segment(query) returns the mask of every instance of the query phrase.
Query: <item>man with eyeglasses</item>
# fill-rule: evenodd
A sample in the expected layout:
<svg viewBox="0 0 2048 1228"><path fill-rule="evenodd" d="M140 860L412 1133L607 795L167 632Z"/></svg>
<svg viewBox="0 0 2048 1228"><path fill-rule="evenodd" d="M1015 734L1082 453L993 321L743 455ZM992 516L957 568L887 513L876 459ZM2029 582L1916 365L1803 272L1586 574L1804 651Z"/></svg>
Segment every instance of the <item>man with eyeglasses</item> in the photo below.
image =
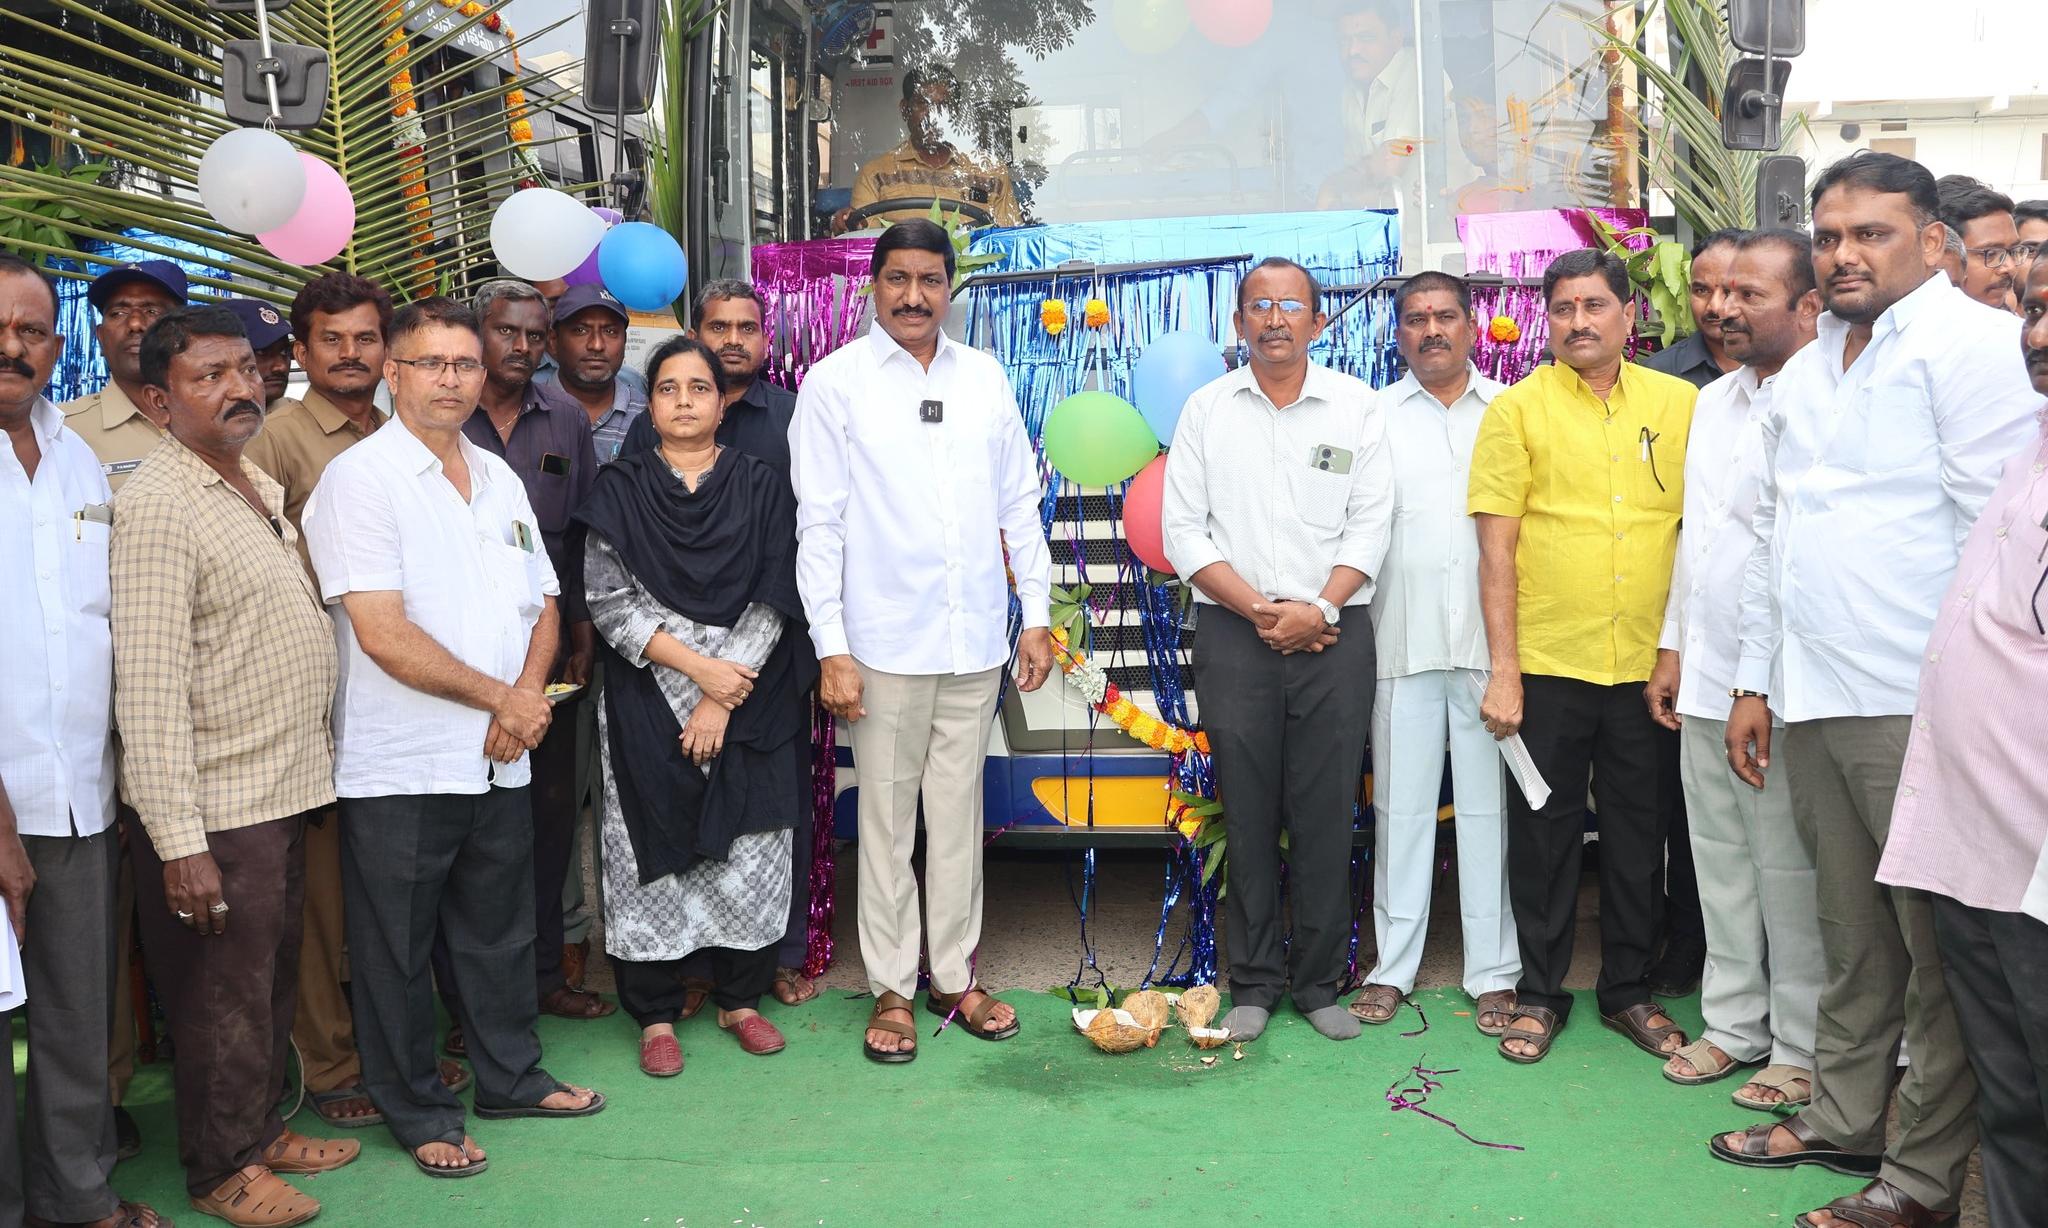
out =
<svg viewBox="0 0 2048 1228"><path fill-rule="evenodd" d="M88 301L101 313L93 334L107 364L110 377L104 388L61 405L67 427L84 439L98 457L112 488L117 491L162 437L167 422L145 406L139 353L143 336L156 320L187 303L188 281L183 269L169 260L146 260L119 266L97 277L87 292Z"/></svg>
<svg viewBox="0 0 2048 1228"><path fill-rule="evenodd" d="M1520 789L1509 789L1508 884L1522 956L1517 1011L1498 1048L1509 1062L1542 1061L1569 1018L1575 998L1563 985L1573 954L1590 772L1599 836L1601 964L1596 993L1601 1022L1662 1061L1686 1043L1687 1037L1652 997L1650 978L1665 865L1667 772L1676 769L1675 734L1654 722L1642 699L1653 670L1681 520L1687 440L1697 390L1689 382L1624 361L1636 308L1626 266L1613 255L1585 248L1554 259L1542 282L1554 360L1493 400L1475 443L1467 509L1477 518L1482 606L1492 672L1479 715L1496 740L1519 732L1551 796L1536 809Z"/></svg>
<svg viewBox="0 0 2048 1228"><path fill-rule="evenodd" d="M470 308L439 296L413 302L394 314L384 372L395 420L332 461L306 509L306 526L321 595L336 620L342 667L335 705L335 790L340 800L352 991L365 1087L397 1140L429 1176L468 1177L485 1169L486 1154L464 1130L464 1107L436 1075L429 951L438 933L446 941L469 1053L476 1059L475 1113L481 1118L584 1117L604 1108L601 1094L559 1083L541 1068L534 986L533 838L529 755L548 730L553 712L543 690L559 651L558 584L525 489L506 463L465 436L487 378L478 326Z"/></svg>
<svg viewBox="0 0 2048 1228"><path fill-rule="evenodd" d="M2048 244L2048 200L2032 199L2017 202L2013 210L2019 241L2014 249L2017 265L2014 276L2016 288L2024 286L2044 244Z"/></svg>
<svg viewBox="0 0 2048 1228"><path fill-rule="evenodd" d="M1972 299L2003 310L2017 312L2015 289L2015 249L2020 240L2011 199L1968 176L1950 175L1937 180L1941 221L1962 240L1960 288Z"/></svg>
<svg viewBox="0 0 2048 1228"><path fill-rule="evenodd" d="M1255 266L1241 284L1235 322L1250 361L1190 396L1167 459L1163 513L1166 555L1202 604L1191 658L1220 793L1230 805L1230 882L1225 904L1233 1006L1221 1025L1241 1041L1259 1037L1284 991L1317 1032L1335 1041L1357 1037L1362 1025L1341 1003L1350 917L1348 871L1355 798L1372 718L1376 673L1373 629L1365 615L1388 549L1395 502L1393 463L1375 393L1361 381L1310 362L1308 350L1327 325L1315 276L1294 261L1271 257ZM1289 940L1280 891L1283 835L1293 926Z"/></svg>

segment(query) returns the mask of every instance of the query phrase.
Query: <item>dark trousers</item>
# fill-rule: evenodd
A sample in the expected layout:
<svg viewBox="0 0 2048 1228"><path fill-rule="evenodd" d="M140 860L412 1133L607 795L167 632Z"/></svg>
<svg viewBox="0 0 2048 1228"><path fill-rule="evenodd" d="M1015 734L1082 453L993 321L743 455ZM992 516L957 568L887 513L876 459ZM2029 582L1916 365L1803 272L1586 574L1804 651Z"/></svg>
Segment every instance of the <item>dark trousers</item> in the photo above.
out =
<svg viewBox="0 0 2048 1228"><path fill-rule="evenodd" d="M1979 1143L1989 1221L1995 1228L2035 1223L2048 1214L2048 925L2025 914L1976 909L1946 896L1933 895L1935 931L1948 987L1978 1087L1977 1114Z"/></svg>
<svg viewBox="0 0 2048 1228"><path fill-rule="evenodd" d="M534 965L537 1000L565 986L561 952L564 944L563 888L577 827L577 712L558 709L546 735L530 755L533 838Z"/></svg>
<svg viewBox="0 0 2048 1228"><path fill-rule="evenodd" d="M179 1154L190 1195L206 1196L245 1166L261 1163L262 1152L286 1129L276 1109L286 1079L302 936L305 815L207 834L209 850L219 869L223 899L229 906L225 933L202 935L179 921L165 898L163 867L149 839L138 831L130 841L144 954L165 1011L176 1055L173 1070Z"/></svg>
<svg viewBox="0 0 2048 1228"><path fill-rule="evenodd" d="M773 956L768 985L772 987L772 973L780 967L802 970L807 956L807 941L811 895L809 879L813 859L814 819L810 803L811 795L812 744L808 736L800 736L792 743L793 769L802 783L799 794L804 800L793 826L792 856L793 874L789 919L783 937L770 949ZM696 950L678 962L682 976L720 982L708 950ZM741 1009L720 1000L725 1010Z"/></svg>
<svg viewBox="0 0 2048 1228"><path fill-rule="evenodd" d="M1595 991L1603 1015L1651 1000L1645 982L1653 954L1664 874L1665 823L1661 811L1667 742L1676 742L1676 734L1657 725L1647 713L1641 681L1605 686L1569 678L1525 674L1522 738L1551 795L1541 811L1532 811L1519 787L1508 789L1508 876L1524 971L1517 990L1521 1003L1552 1009L1563 1023L1574 1001L1563 985L1572 957L1583 848L1586 782L1590 771L1599 832L1601 968Z"/></svg>
<svg viewBox="0 0 2048 1228"><path fill-rule="evenodd" d="M1662 789L1660 805L1666 821L1666 869L1662 897L1661 936L1665 945L1674 948L1689 947L1693 953L1703 956L1705 948L1705 928L1697 876L1694 865L1679 760L1679 738L1664 739L1660 779Z"/></svg>
<svg viewBox="0 0 2048 1228"><path fill-rule="evenodd" d="M1232 1003L1270 1009L1289 985L1296 1008L1305 1013L1333 1004L1342 988L1350 926L1349 862L1354 815L1374 700L1375 658L1372 630L1363 609L1354 609L1338 642L1321 653L1280 654L1260 640L1253 625L1219 606L1204 605L1190 655L1228 833L1228 887L1225 916ZM1284 825L1290 841L1287 863L1292 923L1291 940L1282 924L1279 840Z"/></svg>
<svg viewBox="0 0 2048 1228"><path fill-rule="evenodd" d="M711 998L724 1012L758 1008L761 997L770 989L777 966L776 948L772 945L755 951L714 948L701 949L677 960L635 961L609 956L621 1004L639 1027L677 1022L684 1005L685 991L682 985L686 961L692 965L691 976L699 966L715 985Z"/></svg>
<svg viewBox="0 0 2048 1228"><path fill-rule="evenodd" d="M115 829L91 837L20 836L37 881L28 903L21 951L23 979L32 1007L27 1016L29 1052L26 1095L18 1122L12 1059L0 1064L0 1225L20 1225L27 1214L56 1223L93 1221L111 1214L119 1201L108 1185L115 1160L115 1137L106 1073L116 960L114 912L119 843ZM13 1013L0 1014L0 1036L12 1035Z"/></svg>
<svg viewBox="0 0 2048 1228"><path fill-rule="evenodd" d="M541 1066L533 986L532 823L528 789L493 788L483 794L342 798L343 878L357 1039L366 1089L400 1144L412 1150L432 1141L461 1142L465 1109L437 1076L430 954L437 932L445 935L480 1106L530 1107L557 1089Z"/></svg>

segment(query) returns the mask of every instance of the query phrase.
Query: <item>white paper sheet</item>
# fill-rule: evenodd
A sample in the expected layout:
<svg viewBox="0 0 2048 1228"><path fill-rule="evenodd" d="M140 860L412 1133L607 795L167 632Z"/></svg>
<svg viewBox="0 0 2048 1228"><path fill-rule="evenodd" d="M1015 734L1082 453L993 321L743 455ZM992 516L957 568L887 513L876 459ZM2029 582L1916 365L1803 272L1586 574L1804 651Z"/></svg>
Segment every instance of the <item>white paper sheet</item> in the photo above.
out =
<svg viewBox="0 0 2048 1228"><path fill-rule="evenodd" d="M1532 809L1540 809L1548 800L1551 790L1541 776L1530 754L1518 733L1496 741L1496 745L1508 768ZM1481 672L1468 672L1466 676L1481 702L1490 676Z"/></svg>
<svg viewBox="0 0 2048 1228"><path fill-rule="evenodd" d="M0 907L0 1012L12 1011L23 1004L27 997L18 944L7 909Z"/></svg>

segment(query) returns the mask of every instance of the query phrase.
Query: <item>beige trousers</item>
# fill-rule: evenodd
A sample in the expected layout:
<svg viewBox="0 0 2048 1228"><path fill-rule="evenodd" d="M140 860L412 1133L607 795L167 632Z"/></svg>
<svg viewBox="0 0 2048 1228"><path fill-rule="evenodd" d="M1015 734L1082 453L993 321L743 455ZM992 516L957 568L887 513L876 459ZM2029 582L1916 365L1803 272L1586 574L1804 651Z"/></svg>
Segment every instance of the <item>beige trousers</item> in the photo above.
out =
<svg viewBox="0 0 2048 1228"><path fill-rule="evenodd" d="M330 806L318 826L308 822L304 834L305 862L303 924L293 1039L299 1050L308 1093L355 1087L361 1080L361 1068L354 1041L353 1022L347 995L343 989L345 953L344 911L341 878L341 842L338 813Z"/></svg>
<svg viewBox="0 0 2048 1228"><path fill-rule="evenodd" d="M872 992L915 993L921 942L928 949L932 986L941 993L958 993L972 986L971 959L979 943L982 916L983 776L989 728L997 699L1000 668L964 676L890 674L855 663L862 681L865 716L850 727L858 786L858 926L862 955ZM911 864L921 795L925 821L925 927L920 929L917 879Z"/></svg>

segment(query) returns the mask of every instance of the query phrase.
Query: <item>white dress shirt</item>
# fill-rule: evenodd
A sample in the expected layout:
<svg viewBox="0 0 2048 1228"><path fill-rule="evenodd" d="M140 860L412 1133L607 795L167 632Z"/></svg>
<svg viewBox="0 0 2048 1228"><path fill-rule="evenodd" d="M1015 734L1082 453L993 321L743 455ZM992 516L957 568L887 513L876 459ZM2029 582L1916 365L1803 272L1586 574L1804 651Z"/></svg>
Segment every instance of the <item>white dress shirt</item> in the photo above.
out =
<svg viewBox="0 0 2048 1228"><path fill-rule="evenodd" d="M306 504L303 524L321 591L335 618L340 670L334 709L336 795L345 797L484 793L490 786L519 787L531 781L527 755L510 764L494 764L483 753L491 713L414 689L392 678L363 650L340 598L351 592L401 591L406 617L463 664L509 685L521 674L544 599L560 592L523 485L505 461L458 437L472 486L466 503L444 474L442 464L400 418L396 418L331 461Z"/></svg>
<svg viewBox="0 0 2048 1228"><path fill-rule="evenodd" d="M1163 496L1164 550L1177 573L1186 579L1219 560L1268 600L1309 601L1319 596L1335 566L1350 566L1368 577L1344 605L1368 605L1387 549L1394 504L1392 466L1374 390L1358 379L1311 364L1299 398L1286 408L1276 407L1259 387L1249 363L1197 390L1187 401L1168 455ZM1197 589L1196 601L1212 601Z"/></svg>
<svg viewBox="0 0 2048 1228"><path fill-rule="evenodd" d="M1787 722L1842 716L1906 715L1913 711L1922 654L1967 533L1995 487L2004 461L2031 441L2040 402L2023 367L2017 317L1973 301L1937 273L1878 318L1869 344L1846 371L1842 363L1849 325L1831 314L1820 316L1818 339L1792 358L1777 378L1766 428L1767 465L1753 518L1758 540L1746 569L1740 623L1742 644L1736 686L1769 693L1772 708Z"/></svg>
<svg viewBox="0 0 2048 1228"><path fill-rule="evenodd" d="M1740 647L1738 625L1745 573L1756 540L1752 523L1764 466L1764 423L1778 375L1759 382L1753 369L1744 365L1720 377L1700 392L1691 424L1686 459L1683 524L1658 648L1681 653L1681 680L1675 706L1680 715L1722 721L1728 718Z"/></svg>
<svg viewBox="0 0 2048 1228"><path fill-rule="evenodd" d="M1050 564L1039 513L1042 496L1033 451L1006 375L994 358L941 335L931 367L925 368L875 323L865 339L845 345L813 366L800 389L789 434L798 516L798 581L814 645L820 658L850 654L871 669L903 675L967 675L998 667L1008 656L1008 587L1003 550L1007 547L1026 629L1048 627ZM941 402L940 421L923 421L919 406L928 401Z"/></svg>
<svg viewBox="0 0 2048 1228"><path fill-rule="evenodd" d="M117 777L111 729L112 657L108 563L111 489L91 448L63 423L63 414L44 398L30 410L30 423L42 458L31 481L8 442L0 438L0 636L7 644L5 681L0 687L0 780L23 836L89 836L105 831L113 820ZM94 508L93 520L80 516Z"/></svg>
<svg viewBox="0 0 2048 1228"><path fill-rule="evenodd" d="M1468 363L1466 389L1448 408L1410 374L1378 393L1377 401L1391 462L1394 504L1389 544L1371 604L1379 679L1396 678L1427 671L1489 668L1489 659L1478 590L1478 551L1475 523L1466 510L1472 450L1486 407L1503 388Z"/></svg>

